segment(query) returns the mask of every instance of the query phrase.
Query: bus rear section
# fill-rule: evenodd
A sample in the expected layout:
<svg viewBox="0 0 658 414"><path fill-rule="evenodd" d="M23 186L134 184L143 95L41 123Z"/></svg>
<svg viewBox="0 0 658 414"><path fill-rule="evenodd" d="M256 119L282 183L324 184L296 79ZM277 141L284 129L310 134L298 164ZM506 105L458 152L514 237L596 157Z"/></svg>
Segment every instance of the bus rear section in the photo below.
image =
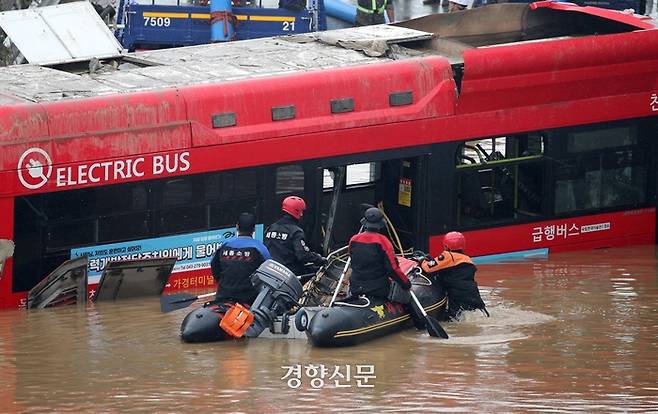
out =
<svg viewBox="0 0 658 414"><path fill-rule="evenodd" d="M528 132L465 142L452 147L456 154L454 171L456 200L454 227L463 231L469 241L469 253L478 256L491 256L480 260L492 259L502 252L504 257L542 255L551 252L655 243L656 230L656 146L655 139L658 128L658 118L650 117ZM440 240L433 239L433 247L439 249Z"/></svg>

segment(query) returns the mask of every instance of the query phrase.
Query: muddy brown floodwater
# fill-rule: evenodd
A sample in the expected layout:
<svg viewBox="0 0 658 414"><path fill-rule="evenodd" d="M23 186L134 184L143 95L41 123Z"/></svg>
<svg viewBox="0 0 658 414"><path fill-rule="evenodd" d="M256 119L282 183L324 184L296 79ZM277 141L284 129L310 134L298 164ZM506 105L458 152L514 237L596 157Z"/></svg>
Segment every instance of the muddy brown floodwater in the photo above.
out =
<svg viewBox="0 0 658 414"><path fill-rule="evenodd" d="M0 311L0 412L151 413L269 413L385 412L546 413L658 412L658 304L657 253L655 246L636 247L562 254L520 262L479 265L478 280L492 318L470 312L462 323L443 324L452 338L446 341L429 337L426 332L411 330L360 346L340 349L313 348L304 340L259 339L205 344L183 344L178 339L179 324L190 308L166 314L160 313L158 299L124 301L79 309L74 307L36 311Z"/></svg>

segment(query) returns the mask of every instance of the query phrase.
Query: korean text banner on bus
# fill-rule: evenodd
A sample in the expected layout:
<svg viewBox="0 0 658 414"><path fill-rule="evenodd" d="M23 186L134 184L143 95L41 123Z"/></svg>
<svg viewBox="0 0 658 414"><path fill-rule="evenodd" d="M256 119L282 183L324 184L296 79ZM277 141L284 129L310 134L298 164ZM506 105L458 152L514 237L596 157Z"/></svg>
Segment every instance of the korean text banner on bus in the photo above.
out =
<svg viewBox="0 0 658 414"><path fill-rule="evenodd" d="M90 283L97 283L105 267L110 261L119 261L176 257L177 261L173 269L172 273L210 268L210 259L221 243L236 235L235 227L163 237L139 240L72 249L71 254L72 259L88 255L88 275ZM255 237L261 241L263 237L263 225L259 223L256 227Z"/></svg>

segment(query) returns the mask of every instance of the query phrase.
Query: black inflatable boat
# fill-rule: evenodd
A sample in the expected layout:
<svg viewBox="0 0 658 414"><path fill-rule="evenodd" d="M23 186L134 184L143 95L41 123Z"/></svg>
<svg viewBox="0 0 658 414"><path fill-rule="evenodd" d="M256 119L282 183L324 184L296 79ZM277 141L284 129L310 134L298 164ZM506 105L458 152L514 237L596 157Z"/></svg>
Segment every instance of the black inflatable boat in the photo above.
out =
<svg viewBox="0 0 658 414"><path fill-rule="evenodd" d="M400 331L414 325L408 306L400 303L375 299L361 298L345 300L349 276L349 271L342 281L337 301L330 307L333 292L339 284L344 262L334 260L303 288L292 272L275 261L267 260L252 277L252 281L262 287L259 295L250 310L255 316L253 325L245 332L245 337L301 338L305 335L313 345L323 347L352 346ZM233 303L207 303L186 315L181 326L181 339L187 342L200 342L219 341L233 338L220 328L220 322ZM415 261L399 258L403 269L412 281L412 289L429 315L441 320L445 313L447 297L442 287L431 282L422 272Z"/></svg>
<svg viewBox="0 0 658 414"><path fill-rule="evenodd" d="M257 337L268 327L272 326L277 316L286 316L289 310L296 306L303 291L302 285L294 274L284 266L273 260L267 260L251 275L252 283L260 288L259 294L249 309L253 316L253 322L244 335L246 337ZM222 319L234 304L230 302L208 302L201 307L190 312L184 319L181 326L181 339L186 342L201 342L218 341L233 338L220 325Z"/></svg>
<svg viewBox="0 0 658 414"><path fill-rule="evenodd" d="M297 328L306 330L307 336L313 345L323 347L338 347L355 345L397 332L414 325L409 309L409 305L378 299L364 297L347 301L336 301L332 307L302 308L296 316ZM435 285L416 271L408 273L412 284L412 289L423 306L427 314L435 318L442 318L445 312L447 297L441 286ZM313 311L313 317L303 315L310 310ZM303 320L309 321L304 327Z"/></svg>

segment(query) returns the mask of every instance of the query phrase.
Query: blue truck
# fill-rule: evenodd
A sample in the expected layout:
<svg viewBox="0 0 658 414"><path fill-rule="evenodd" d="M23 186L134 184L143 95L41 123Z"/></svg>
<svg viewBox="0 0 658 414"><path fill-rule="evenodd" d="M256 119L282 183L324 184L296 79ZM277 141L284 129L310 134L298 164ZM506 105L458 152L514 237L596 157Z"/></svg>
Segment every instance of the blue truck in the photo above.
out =
<svg viewBox="0 0 658 414"><path fill-rule="evenodd" d="M199 0L121 0L117 12L117 27L115 35L123 47L131 51L142 49L154 49L211 43L211 11L207 1ZM232 20L235 36L229 40L241 40L289 34L298 34L326 30L326 13L323 0L309 0L305 7L285 2L269 7L261 3L255 4L255 0L242 0L233 4L228 17Z"/></svg>

